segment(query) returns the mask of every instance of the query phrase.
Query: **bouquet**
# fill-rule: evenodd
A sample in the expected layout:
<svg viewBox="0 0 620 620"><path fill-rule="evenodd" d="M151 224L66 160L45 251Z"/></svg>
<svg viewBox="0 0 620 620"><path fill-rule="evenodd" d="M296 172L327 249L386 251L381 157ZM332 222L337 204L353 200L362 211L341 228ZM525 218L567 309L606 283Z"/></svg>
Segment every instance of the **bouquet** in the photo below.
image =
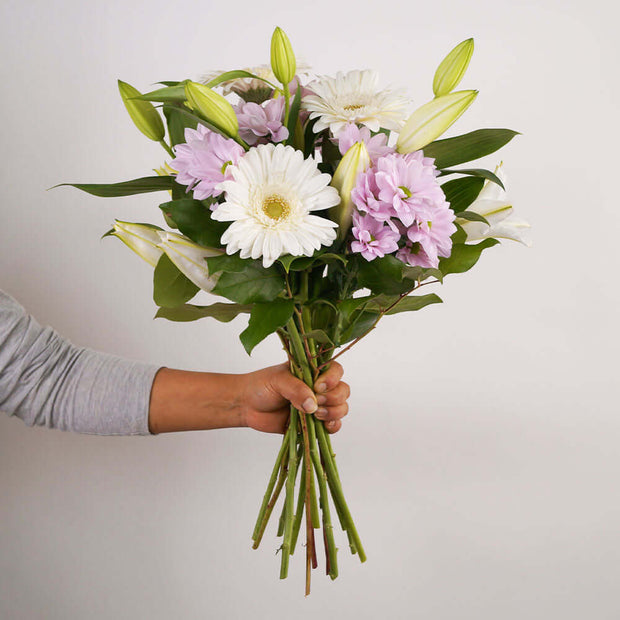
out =
<svg viewBox="0 0 620 620"><path fill-rule="evenodd" d="M512 206L506 196L503 168L454 168L495 152L518 133L507 129L485 129L437 140L476 100L477 90L455 90L467 68L473 51L473 39L464 40L447 55L434 74L433 99L408 114L409 101L402 92L379 88L377 74L367 69L311 78L309 69L299 70L289 38L277 27L271 38L271 66L215 73L200 81L160 82L161 87L145 94L119 80L119 91L131 118L144 135L160 144L171 158L155 175L114 184L68 184L95 195L107 197L166 191L171 194L159 207L168 230L152 224L117 221L107 234L117 237L154 268L154 300L159 308L156 315L173 321L191 321L207 317L226 322L248 313L249 323L239 337L247 353L273 333L280 339L292 372L311 387L322 370L372 331L383 316L418 310L442 300L434 293L418 294L420 288L441 283L447 275L469 271L483 252L505 238L526 242L526 223L511 218ZM252 536L254 549L258 547L281 494L283 498L277 533L280 538L280 578L285 578L304 524L307 595L312 569L318 567L319 545L324 547L326 573L333 579L339 575L334 525L340 524L351 550L363 563L367 557L346 501L330 438L322 420L291 407L289 422L268 483ZM202 289L227 300L204 305L188 303Z"/></svg>

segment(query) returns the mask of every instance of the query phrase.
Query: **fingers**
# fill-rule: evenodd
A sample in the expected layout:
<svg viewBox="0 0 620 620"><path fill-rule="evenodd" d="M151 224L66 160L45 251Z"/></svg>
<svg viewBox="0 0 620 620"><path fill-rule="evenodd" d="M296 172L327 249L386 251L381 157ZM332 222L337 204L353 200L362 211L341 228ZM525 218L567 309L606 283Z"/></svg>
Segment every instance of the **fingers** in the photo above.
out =
<svg viewBox="0 0 620 620"><path fill-rule="evenodd" d="M339 431L342 425L342 423L339 419L334 421L329 421L325 423L325 427L328 433L331 434L335 433Z"/></svg>
<svg viewBox="0 0 620 620"><path fill-rule="evenodd" d="M315 383L315 391L317 394L327 392L335 388L341 380L344 373L342 366L337 362L335 361L330 364L330 368L319 376Z"/></svg>
<svg viewBox="0 0 620 620"><path fill-rule="evenodd" d="M315 417L321 420L326 421L332 421L339 420L347 415L349 409L348 405L345 401L344 403L336 406L328 407L319 407L315 413Z"/></svg>
<svg viewBox="0 0 620 620"><path fill-rule="evenodd" d="M341 381L330 391L323 393L319 393L317 396L317 402L319 407L324 406L330 407L339 405L346 402L350 395L350 388L348 384Z"/></svg>
<svg viewBox="0 0 620 620"><path fill-rule="evenodd" d="M277 392L284 398L292 403L294 407L301 411L308 413L314 413L318 406L316 398L311 388L288 372L284 367L283 371L274 374L271 381L272 387Z"/></svg>

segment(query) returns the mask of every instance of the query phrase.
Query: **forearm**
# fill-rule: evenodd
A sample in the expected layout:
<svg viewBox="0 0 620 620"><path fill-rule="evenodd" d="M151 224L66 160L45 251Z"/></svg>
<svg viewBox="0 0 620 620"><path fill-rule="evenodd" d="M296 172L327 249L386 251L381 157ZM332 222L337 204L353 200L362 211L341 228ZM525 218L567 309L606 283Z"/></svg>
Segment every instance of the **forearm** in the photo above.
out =
<svg viewBox="0 0 620 620"><path fill-rule="evenodd" d="M89 434L112 435L144 435L149 433L148 424L149 397L157 366L134 361L76 346L48 327L43 327L12 298L0 290L0 410L20 418L27 424Z"/></svg>
<svg viewBox="0 0 620 620"><path fill-rule="evenodd" d="M150 401L148 422L150 432L154 434L193 430L206 430L247 426L243 392L245 375L237 375L187 371L165 368L158 371L153 382Z"/></svg>

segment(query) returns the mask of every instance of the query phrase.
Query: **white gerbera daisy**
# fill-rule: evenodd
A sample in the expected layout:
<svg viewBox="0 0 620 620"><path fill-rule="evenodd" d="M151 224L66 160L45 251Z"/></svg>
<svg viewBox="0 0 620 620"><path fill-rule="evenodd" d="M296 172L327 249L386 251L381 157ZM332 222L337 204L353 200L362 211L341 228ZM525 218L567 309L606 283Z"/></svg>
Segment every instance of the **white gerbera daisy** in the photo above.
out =
<svg viewBox="0 0 620 620"><path fill-rule="evenodd" d="M302 152L290 146L266 144L251 148L235 165L228 166L234 179L221 182L218 186L225 192L225 202L218 206L211 216L216 220L233 222L220 238L229 255L239 251L241 258L263 258L263 265L268 268L279 257L285 254L310 256L323 245L330 245L336 237L336 222L310 213L330 208L341 202L338 191L329 185L332 176L320 172L313 158L304 159Z"/></svg>
<svg viewBox="0 0 620 620"><path fill-rule="evenodd" d="M363 124L372 131L377 131L381 128L399 131L404 121L408 100L399 94L387 89L378 91L378 75L372 70L354 70L346 73L338 72L335 78L324 76L308 84L307 88L315 93L303 97L303 107L310 111L310 119L319 118L314 127L316 133L329 128L335 137L349 123Z"/></svg>

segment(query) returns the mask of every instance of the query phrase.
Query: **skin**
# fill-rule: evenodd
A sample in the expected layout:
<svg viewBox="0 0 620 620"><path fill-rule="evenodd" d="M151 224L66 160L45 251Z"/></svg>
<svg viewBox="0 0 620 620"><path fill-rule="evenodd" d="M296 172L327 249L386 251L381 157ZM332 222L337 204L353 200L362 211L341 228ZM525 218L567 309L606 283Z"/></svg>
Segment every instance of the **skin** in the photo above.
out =
<svg viewBox="0 0 620 620"><path fill-rule="evenodd" d="M314 386L314 391L290 373L286 363L239 375L197 372L163 368L158 371L152 386L149 413L149 430L154 434L182 431L245 427L268 433L284 433L288 417L290 404L325 421L328 432L333 433L339 430L342 424L341 420L348 412L347 400L350 394L350 387L342 380L343 370L340 364L333 362L328 370L319 376Z"/></svg>

